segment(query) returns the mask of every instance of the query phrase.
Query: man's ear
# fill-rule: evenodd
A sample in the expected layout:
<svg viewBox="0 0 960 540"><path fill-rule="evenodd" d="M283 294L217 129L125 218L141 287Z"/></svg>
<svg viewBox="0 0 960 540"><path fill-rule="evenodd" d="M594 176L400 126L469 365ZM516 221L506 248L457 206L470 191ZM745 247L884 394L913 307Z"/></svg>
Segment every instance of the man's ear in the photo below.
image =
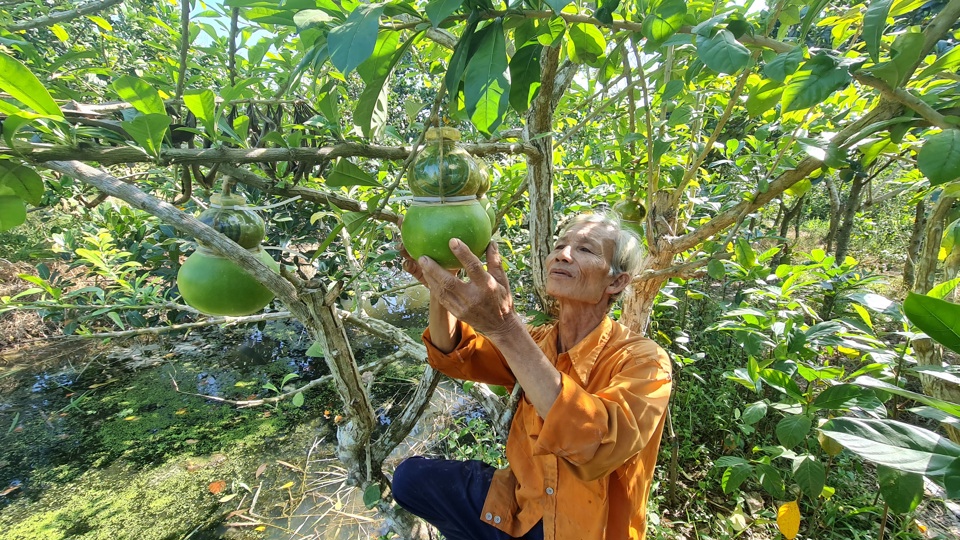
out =
<svg viewBox="0 0 960 540"><path fill-rule="evenodd" d="M626 272L622 272L616 276L606 290L606 292L612 296L616 295L623 291L630 283L630 274Z"/></svg>

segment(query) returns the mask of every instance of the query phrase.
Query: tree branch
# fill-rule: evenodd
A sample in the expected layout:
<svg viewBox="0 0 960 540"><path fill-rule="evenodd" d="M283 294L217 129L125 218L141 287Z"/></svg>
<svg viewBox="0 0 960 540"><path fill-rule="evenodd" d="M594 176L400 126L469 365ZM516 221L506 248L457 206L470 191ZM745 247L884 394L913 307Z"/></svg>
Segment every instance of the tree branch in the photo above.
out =
<svg viewBox="0 0 960 540"><path fill-rule="evenodd" d="M72 10L51 13L45 16L34 19L30 21L10 24L6 29L11 32L15 32L51 26L58 23L68 21L81 16L100 11L122 2L124 0L100 0L85 4Z"/></svg>
<svg viewBox="0 0 960 540"><path fill-rule="evenodd" d="M358 157L397 160L407 159L413 149L407 146L386 146L355 143L344 143L331 146L322 147L268 148L164 148L160 153L160 163L165 164L260 163L290 161L313 161L343 157ZM80 148L36 144L13 149L0 145L0 155L14 156L35 162L69 161L97 162L105 165L154 162L153 158L137 147L109 147L99 146ZM469 153L479 156L495 154L520 154L538 156L540 152L532 145L524 143L483 143L462 145Z"/></svg>
<svg viewBox="0 0 960 540"><path fill-rule="evenodd" d="M892 88L886 82L879 78L860 72L853 74L854 79L863 84L878 90L883 97L892 101L898 102L916 112L933 125L942 129L954 129L956 126L947 121L945 117L931 107L926 103L903 88Z"/></svg>

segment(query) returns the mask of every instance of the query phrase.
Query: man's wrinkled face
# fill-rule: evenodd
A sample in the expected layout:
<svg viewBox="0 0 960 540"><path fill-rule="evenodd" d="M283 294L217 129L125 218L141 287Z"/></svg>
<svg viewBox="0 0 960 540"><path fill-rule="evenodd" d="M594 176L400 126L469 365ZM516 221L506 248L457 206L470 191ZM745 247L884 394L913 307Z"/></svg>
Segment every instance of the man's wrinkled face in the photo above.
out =
<svg viewBox="0 0 960 540"><path fill-rule="evenodd" d="M596 304L602 301L605 293L612 293L608 289L616 277L610 273L616 242L616 230L606 225L598 223L582 223L569 228L557 241L554 249L547 261L547 293L560 300L566 300L591 304Z"/></svg>

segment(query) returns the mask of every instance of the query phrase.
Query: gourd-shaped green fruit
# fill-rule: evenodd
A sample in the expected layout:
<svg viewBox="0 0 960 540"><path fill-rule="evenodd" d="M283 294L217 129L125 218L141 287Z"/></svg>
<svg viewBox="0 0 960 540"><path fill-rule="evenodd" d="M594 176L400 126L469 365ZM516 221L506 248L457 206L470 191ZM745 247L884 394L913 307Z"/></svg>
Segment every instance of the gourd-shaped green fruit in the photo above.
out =
<svg viewBox="0 0 960 540"><path fill-rule="evenodd" d="M211 196L209 208L204 211L198 216L198 220L211 227L243 247L249 249L259 246L265 234L265 222L256 211L245 207L247 199L240 193L222 194L218 193Z"/></svg>
<svg viewBox="0 0 960 540"><path fill-rule="evenodd" d="M199 248L182 264L177 277L178 288L185 302L205 314L223 316L243 316L259 311L274 298L274 294L253 277L230 260L220 256L198 240ZM258 259L275 272L279 272L279 265L260 245L264 235L265 223L255 210L245 207L246 198L238 194L216 194L211 197L211 206L200 215L198 219L253 253Z"/></svg>
<svg viewBox="0 0 960 540"><path fill-rule="evenodd" d="M401 227L401 236L405 249L415 259L425 255L431 258L446 269L460 268L461 264L449 248L449 239L458 238L466 244L475 255L480 256L485 250L491 239L491 221L479 200L474 200L444 204L414 202L407 211Z"/></svg>
<svg viewBox="0 0 960 540"><path fill-rule="evenodd" d="M456 128L444 127L442 128L430 128L425 137L427 144L414 163L408 181L410 189L415 197L452 197L477 195L481 176L471 171L477 167L472 156L457 144L460 139L460 133Z"/></svg>
<svg viewBox="0 0 960 540"><path fill-rule="evenodd" d="M478 189L476 194L478 198L482 197L491 187L491 183L489 171L486 163L482 160L477 158L473 158L474 167L471 169L471 173L477 176L477 181Z"/></svg>
<svg viewBox="0 0 960 540"><path fill-rule="evenodd" d="M485 211L490 221L492 232L496 227L496 211L491 201L484 195L480 196L478 200Z"/></svg>
<svg viewBox="0 0 960 540"><path fill-rule="evenodd" d="M622 199L613 205L613 209L620 217L622 225L627 228L632 230L643 238L643 222L646 215L646 208L639 200L633 199Z"/></svg>

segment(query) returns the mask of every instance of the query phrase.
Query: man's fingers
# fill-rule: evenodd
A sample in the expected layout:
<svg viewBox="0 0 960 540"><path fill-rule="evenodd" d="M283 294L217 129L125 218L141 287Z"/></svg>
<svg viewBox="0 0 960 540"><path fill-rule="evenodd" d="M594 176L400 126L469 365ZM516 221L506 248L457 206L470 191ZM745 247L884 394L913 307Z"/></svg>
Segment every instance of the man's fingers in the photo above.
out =
<svg viewBox="0 0 960 540"><path fill-rule="evenodd" d="M428 287L432 290L441 291L452 289L455 284L450 282L459 282L455 275L449 272L429 257L425 256L421 256L417 261L421 270L421 274L428 283Z"/></svg>
<svg viewBox="0 0 960 540"><path fill-rule="evenodd" d="M449 246L453 254L455 255L462 265L468 278L472 281L481 282L484 278L485 271L482 263L478 257L472 253L466 244L455 237L449 241Z"/></svg>
<svg viewBox="0 0 960 540"><path fill-rule="evenodd" d="M492 242L488 245L486 253L487 270L501 286L508 290L510 288L505 271L502 265L502 260L496 242Z"/></svg>

